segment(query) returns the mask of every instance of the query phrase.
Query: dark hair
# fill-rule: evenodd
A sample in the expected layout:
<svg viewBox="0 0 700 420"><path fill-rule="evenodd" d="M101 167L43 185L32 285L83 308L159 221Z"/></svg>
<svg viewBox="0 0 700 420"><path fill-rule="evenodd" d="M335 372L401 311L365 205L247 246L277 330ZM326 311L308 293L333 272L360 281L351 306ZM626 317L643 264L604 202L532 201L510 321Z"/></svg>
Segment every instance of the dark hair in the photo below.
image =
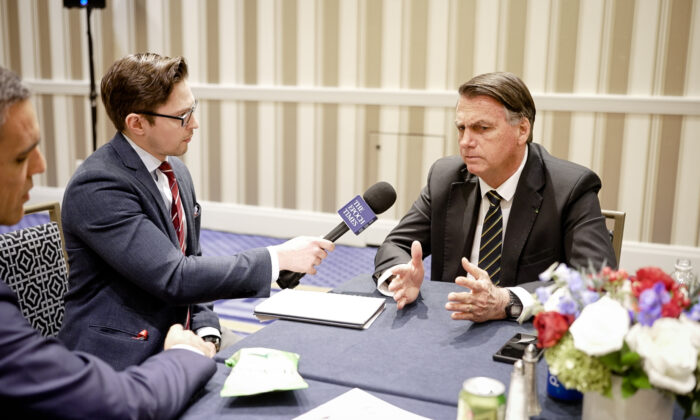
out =
<svg viewBox="0 0 700 420"><path fill-rule="evenodd" d="M470 98L483 95L497 100L503 104L508 118L511 124L517 124L523 116L530 121L530 131L527 143L532 142L533 136L533 132L536 110L534 102L528 89L524 82L514 74L506 72L495 72L478 75L459 87L459 95Z"/></svg>
<svg viewBox="0 0 700 420"><path fill-rule="evenodd" d="M125 130L125 117L136 110L154 110L158 106L166 102L175 84L186 79L188 75L187 63L183 57L166 57L153 53L139 53L125 56L112 64L102 79L101 84L101 96L108 115L119 132ZM146 119L152 124L153 116L144 115Z"/></svg>
<svg viewBox="0 0 700 420"><path fill-rule="evenodd" d="M20 77L10 70L0 66L0 128L4 124L8 109L15 103L28 99L31 94L29 90L22 82Z"/></svg>

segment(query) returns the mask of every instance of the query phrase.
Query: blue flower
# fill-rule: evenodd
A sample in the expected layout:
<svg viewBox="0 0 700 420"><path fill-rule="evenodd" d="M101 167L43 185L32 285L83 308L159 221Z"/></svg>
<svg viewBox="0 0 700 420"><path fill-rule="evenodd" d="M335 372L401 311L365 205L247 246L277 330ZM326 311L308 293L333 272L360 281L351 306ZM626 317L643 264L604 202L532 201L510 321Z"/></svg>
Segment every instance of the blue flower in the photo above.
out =
<svg viewBox="0 0 700 420"><path fill-rule="evenodd" d="M568 296L561 296L559 301L558 308L560 313L566 315L573 315L578 316L579 311L575 301Z"/></svg>
<svg viewBox="0 0 700 420"><path fill-rule="evenodd" d="M690 319L694 321L700 321L700 303L697 303L691 307L690 310L685 312L685 315Z"/></svg>
<svg viewBox="0 0 700 420"><path fill-rule="evenodd" d="M577 294L584 289L584 283L582 278L580 274L576 271L571 270L568 281L568 286L572 293Z"/></svg>
<svg viewBox="0 0 700 420"><path fill-rule="evenodd" d="M584 306L588 305L597 301L600 297L599 293L589 290L584 290L582 293L582 300L584 304Z"/></svg>
<svg viewBox="0 0 700 420"><path fill-rule="evenodd" d="M658 282L652 287L645 290L640 294L638 303L640 311L638 317L639 322L643 325L647 326L651 326L655 320L661 317L662 309L662 305L666 303L670 300L670 295L665 289L663 282Z"/></svg>
<svg viewBox="0 0 700 420"><path fill-rule="evenodd" d="M540 287L535 290L538 299L541 303L545 304L551 295L551 293L547 287Z"/></svg>

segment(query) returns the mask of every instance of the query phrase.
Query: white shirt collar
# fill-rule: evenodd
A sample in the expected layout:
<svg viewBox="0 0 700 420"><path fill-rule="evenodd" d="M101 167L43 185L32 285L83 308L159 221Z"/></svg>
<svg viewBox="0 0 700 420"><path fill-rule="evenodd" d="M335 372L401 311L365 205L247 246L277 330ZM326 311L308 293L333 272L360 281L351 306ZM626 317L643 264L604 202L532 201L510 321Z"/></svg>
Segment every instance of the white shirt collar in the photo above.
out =
<svg viewBox="0 0 700 420"><path fill-rule="evenodd" d="M158 159L142 148L132 141L129 137L122 133L122 134L127 141L132 147L140 158L144 164L146 168L149 173L153 173L160 166L162 162ZM168 160L166 156L166 161Z"/></svg>
<svg viewBox="0 0 700 420"><path fill-rule="evenodd" d="M503 200L508 202L512 200L516 191L518 183L528 157L529 149L526 145L524 156L521 163L516 172L498 187L494 190L503 198ZM492 190L493 188L480 178L478 176L482 200L488 191Z"/></svg>

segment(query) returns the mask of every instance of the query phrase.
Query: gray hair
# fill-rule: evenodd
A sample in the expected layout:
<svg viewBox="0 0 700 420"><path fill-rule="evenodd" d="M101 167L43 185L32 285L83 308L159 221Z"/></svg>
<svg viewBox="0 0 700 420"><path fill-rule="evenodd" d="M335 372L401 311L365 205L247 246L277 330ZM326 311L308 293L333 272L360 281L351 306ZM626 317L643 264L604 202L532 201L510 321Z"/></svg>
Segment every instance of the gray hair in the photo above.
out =
<svg viewBox="0 0 700 420"><path fill-rule="evenodd" d="M29 90L22 82L20 77L10 70L0 66L0 127L4 124L9 107L18 102L28 99L31 94Z"/></svg>
<svg viewBox="0 0 700 420"><path fill-rule="evenodd" d="M506 113L506 117L511 125L516 125L523 118L527 118L530 123L530 132L527 142L532 142L534 124L536 112L535 104L527 87L522 80L512 73L501 72L483 74L476 76L469 81L460 86L459 91L460 95L469 98L482 95L490 97L500 102L504 106Z"/></svg>

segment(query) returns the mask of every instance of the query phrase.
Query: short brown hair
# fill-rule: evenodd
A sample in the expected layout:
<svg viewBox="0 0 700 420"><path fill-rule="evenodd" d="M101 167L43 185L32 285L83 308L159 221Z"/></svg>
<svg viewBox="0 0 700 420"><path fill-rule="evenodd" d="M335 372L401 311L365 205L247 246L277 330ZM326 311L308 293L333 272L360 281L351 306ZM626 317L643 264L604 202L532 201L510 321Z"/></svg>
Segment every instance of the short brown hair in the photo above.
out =
<svg viewBox="0 0 700 420"><path fill-rule="evenodd" d="M118 131L124 131L126 115L136 111L151 111L160 105L166 102L175 84L186 79L188 75L186 60L182 57L166 57L153 53L139 53L125 56L111 65L102 79L101 84L101 97L107 113ZM154 118L145 114L146 119L152 124Z"/></svg>
<svg viewBox="0 0 700 420"><path fill-rule="evenodd" d="M459 95L471 98L477 96L488 96L498 101L503 104L508 118L511 124L515 124L523 117L527 118L530 123L530 131L527 143L532 142L533 136L533 132L536 110L535 105L529 90L523 81L514 74L506 72L495 72L478 75L459 87Z"/></svg>

